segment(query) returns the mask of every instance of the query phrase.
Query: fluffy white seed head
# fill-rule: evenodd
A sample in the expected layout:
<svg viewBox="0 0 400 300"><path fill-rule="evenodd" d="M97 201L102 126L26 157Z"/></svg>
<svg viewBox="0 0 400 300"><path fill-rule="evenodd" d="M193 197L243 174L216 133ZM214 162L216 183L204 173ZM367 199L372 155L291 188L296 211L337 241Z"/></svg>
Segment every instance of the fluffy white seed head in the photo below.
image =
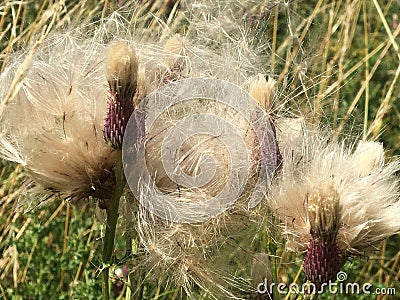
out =
<svg viewBox="0 0 400 300"><path fill-rule="evenodd" d="M24 79L22 87L6 108L1 121L1 153L4 158L23 164L26 171L34 181L47 190L64 193L69 196L77 197L97 194L101 196L103 187L107 190L112 182L112 169L114 162L114 152L104 143L102 131L106 101L104 93L105 82L103 60L103 46L82 44L79 40L63 34L54 34L38 48L31 67ZM1 99L3 99L6 88L11 81L21 60L18 57L1 77Z"/></svg>
<svg viewBox="0 0 400 300"><path fill-rule="evenodd" d="M288 239L288 247L295 251L305 251L311 237L315 231L320 233L337 231L337 241L341 255L345 257L350 255L363 253L367 250L372 248L385 238L394 234L400 229L400 220L396 217L400 212L400 202L398 196L398 182L394 174L400 169L398 160L388 163L384 163L382 145L372 142L360 142L356 150L347 149L343 144L327 141L323 132L319 134L314 130L308 130L306 126L299 131L278 131L278 140L282 142L283 166L276 185L270 195L270 202L273 209L282 221L283 231ZM285 141L297 139L285 136L297 132L300 137L301 143L286 143ZM296 123L296 121L283 120L284 125Z"/></svg>

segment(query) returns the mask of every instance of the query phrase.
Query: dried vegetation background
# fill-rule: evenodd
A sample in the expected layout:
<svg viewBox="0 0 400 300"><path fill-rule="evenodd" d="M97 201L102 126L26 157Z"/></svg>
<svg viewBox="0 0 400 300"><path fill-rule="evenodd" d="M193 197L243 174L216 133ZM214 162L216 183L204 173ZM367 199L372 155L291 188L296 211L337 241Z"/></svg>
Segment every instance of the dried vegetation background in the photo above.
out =
<svg viewBox="0 0 400 300"><path fill-rule="evenodd" d="M389 155L400 155L400 87L398 78L400 74L400 64L398 15L400 6L399 1L357 0L315 1L254 1L241 8L240 2L229 1L239 14L236 22L242 22L247 31L242 34L251 34L265 47L265 61L271 73L278 82L280 101L301 111L305 117L316 123L329 123L337 137L351 135L383 142ZM0 161L0 299L98 299L101 295L101 285L99 277L101 263L98 259L101 249L102 225L95 214L94 205L84 202L72 205L60 199L23 214L28 199L23 184L25 178L21 167ZM112 10L123 5L125 1L102 0L98 1L24 1L2 0L0 4L0 68L2 72L10 59L16 52L27 48L29 42L34 49L52 30L63 30L81 22L98 22ZM395 236L386 241L368 258L354 259L346 264L344 269L350 276L349 281L362 283L369 282L375 286L395 287L400 295L400 236ZM155 17L177 32L185 31L185 19L181 12L185 7L184 1L162 0L143 0L135 16L147 24L150 31ZM273 255L272 272L276 282L296 282L302 259L285 250L281 241L269 240L264 236L260 236L263 247ZM164 287L154 280L144 283L144 299L185 299L180 288ZM344 295L322 295L320 299L372 299L371 296ZM195 291L199 299L208 299L202 291ZM376 299L395 299L390 296L381 296ZM123 239L116 245L123 248ZM0 114L5 108L1 104ZM16 77L15 86L19 83Z"/></svg>

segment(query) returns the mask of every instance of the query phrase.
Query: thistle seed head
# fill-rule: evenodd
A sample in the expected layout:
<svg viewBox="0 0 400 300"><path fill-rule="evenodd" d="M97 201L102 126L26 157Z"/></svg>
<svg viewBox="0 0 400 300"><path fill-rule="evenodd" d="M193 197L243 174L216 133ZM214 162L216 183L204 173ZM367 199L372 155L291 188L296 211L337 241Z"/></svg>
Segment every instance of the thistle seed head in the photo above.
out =
<svg viewBox="0 0 400 300"><path fill-rule="evenodd" d="M138 63L135 53L124 43L116 42L111 44L108 50L108 54L106 60L106 69L107 79L110 90L107 115L105 120L104 129L104 137L107 143L111 145L113 148L120 149L122 148L122 141L127 123L134 109L133 98L135 94L137 86L138 70Z"/></svg>
<svg viewBox="0 0 400 300"><path fill-rule="evenodd" d="M270 204L282 222L283 233L287 238L287 247L293 251L305 253L304 270L308 279L316 283L322 283L334 278L347 257L363 254L377 246L382 240L400 231L400 222L397 216L400 214L399 187L395 174L400 168L399 160L394 160L389 163L384 163L383 148L379 143L361 141L354 151L343 143L329 140L329 133L302 122L302 126L296 126L297 120L277 119L277 132L279 144L283 157L282 168L269 196Z"/></svg>
<svg viewBox="0 0 400 300"><path fill-rule="evenodd" d="M115 152L105 143L101 133L106 109L103 87L105 83L104 73L103 57L104 47L97 42L87 43L68 34L51 34L36 50L30 71L22 78L22 87L6 107L1 122L0 157L23 164L25 171L34 182L36 192L58 193L69 199L76 200L91 196L99 199L108 197L113 188L114 183L112 170L115 162ZM21 58L16 58L1 76L0 85L0 99L4 100L4 93L16 74Z"/></svg>

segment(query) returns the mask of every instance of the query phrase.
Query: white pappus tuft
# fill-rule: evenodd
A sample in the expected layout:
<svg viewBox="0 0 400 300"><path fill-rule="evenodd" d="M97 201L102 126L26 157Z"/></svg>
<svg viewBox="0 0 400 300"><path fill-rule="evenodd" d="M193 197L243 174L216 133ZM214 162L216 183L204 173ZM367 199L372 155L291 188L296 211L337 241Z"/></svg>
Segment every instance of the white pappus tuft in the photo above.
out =
<svg viewBox="0 0 400 300"><path fill-rule="evenodd" d="M282 222L282 230L287 239L287 246L291 251L306 252L304 266L307 278L314 282L324 282L334 278L347 258L353 255L365 254L369 250L376 249L379 242L400 230L400 222L398 218L400 211L399 191L398 181L395 176L400 167L399 161L385 162L383 148L380 143L360 141L354 151L343 143L329 141L325 138L326 133L319 132L300 119L282 119L278 126L277 133L283 157L283 166L269 197L270 205Z"/></svg>
<svg viewBox="0 0 400 300"><path fill-rule="evenodd" d="M1 122L1 153L4 158L23 164L28 175L45 190L64 194L70 198L77 198L90 196L107 197L112 189L114 157L113 150L104 143L102 131L104 120L104 114L107 104L104 94L106 84L103 65L104 47L96 43L83 41L68 34L53 34L36 50L31 66L23 80L21 88L13 99L6 106ZM23 57L18 57L1 76L1 99L5 98L5 93Z"/></svg>

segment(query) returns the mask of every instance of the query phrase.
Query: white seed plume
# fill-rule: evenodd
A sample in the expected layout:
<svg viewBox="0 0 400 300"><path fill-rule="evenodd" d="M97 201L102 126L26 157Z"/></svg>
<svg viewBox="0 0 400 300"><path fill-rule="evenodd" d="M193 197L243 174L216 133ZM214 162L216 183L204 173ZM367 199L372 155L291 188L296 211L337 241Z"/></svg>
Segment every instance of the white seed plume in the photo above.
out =
<svg viewBox="0 0 400 300"><path fill-rule="evenodd" d="M353 154L354 159L353 160L353 165L355 170L358 170L360 176L367 176L370 172L376 168L382 168L384 161L384 151L382 143L373 142L369 142L359 141L356 149Z"/></svg>
<svg viewBox="0 0 400 300"><path fill-rule="evenodd" d="M268 78L268 82L263 74L258 74L256 77L251 79L249 86L249 93L266 111L271 111L273 102L273 98L275 91L276 81L271 77Z"/></svg>
<svg viewBox="0 0 400 300"><path fill-rule="evenodd" d="M257 137L241 114L226 106L213 102L207 103L203 101L198 102L194 101L167 110L158 118L149 134L146 150L146 160L156 186L164 193L177 202L200 203L216 196L232 178L230 174L231 165L229 148L216 137L203 134L198 134L185 141L179 151L179 166L186 175L191 177L208 175L202 171L205 158L212 159L215 164L215 172L212 179L203 185L194 188L177 185L171 177L166 174L163 159L162 144L169 129L174 126L183 116L199 113L207 113L215 115L235 125L238 133L249 148L246 154L250 159L249 180L242 195L228 210L201 223L193 224L182 224L162 220L150 214L144 209L139 211L139 234L148 256L145 260L145 264L155 270L167 270L176 283L184 288L187 294L191 295L196 285L217 299L228 297L233 298L251 294L255 289L250 279L250 269L253 255L251 251L246 251L253 243L254 236L261 228L266 211L265 202L253 210L248 210L248 204L257 174L257 161L253 159L255 150L251 146ZM235 270L239 260L248 261L247 272L243 270L241 275L249 280L243 280ZM143 201L150 195L144 188L139 199ZM192 123L194 129L197 123ZM230 253L237 253L233 257Z"/></svg>
<svg viewBox="0 0 400 300"><path fill-rule="evenodd" d="M397 160L388 163L384 161L383 149L381 144L374 142L359 142L356 150L352 151L340 143L327 141L324 133L309 128L299 119L286 119L281 121L277 131L283 157L283 166L279 177L269 197L272 208L282 221L283 231L288 240L287 245L293 251L305 251L311 238L311 231L328 232L332 233L337 230L337 243L341 257L345 258L352 255L363 254L368 250L374 249L380 241L394 234L400 230L400 221L398 217L400 213L399 188L395 174L399 169L400 165Z"/></svg>
<svg viewBox="0 0 400 300"><path fill-rule="evenodd" d="M137 81L137 76L138 62L135 53L129 47L126 43L115 41L108 47L108 51L105 62L106 68L106 77L108 82L113 93L121 95L124 95L129 92L122 90L133 85L132 89L135 90Z"/></svg>
<svg viewBox="0 0 400 300"><path fill-rule="evenodd" d="M2 157L22 164L30 177L44 189L54 192L59 192L71 197L102 196L112 185L112 169L114 162L113 152L103 141L102 129L106 107L103 56L103 47L99 45L81 43L80 40L64 34L56 34L44 41L35 54L31 68L23 80L23 84L16 96L7 106L1 120L1 142L0 150ZM13 77L21 59L17 58L1 76L1 100Z"/></svg>
<svg viewBox="0 0 400 300"><path fill-rule="evenodd" d="M216 299L231 298L235 299L246 298L257 290L251 279L251 267L255 253L251 250L254 245L254 238L265 223L266 202L251 210L247 207L257 173L257 167L254 150L250 147L246 153L254 164L249 171L250 179L241 198L231 207L223 213L205 222L193 224L183 224L164 220L151 214L143 207L139 207L139 212L131 212L139 216L137 225L144 256L141 262L146 268L151 270L155 278L165 278L165 282L182 287L189 296L195 298L194 293L196 285ZM200 17L190 22L189 28L184 35L172 35L163 41L149 41L143 42L133 39L140 69L143 73L144 83L138 83L138 88L145 84L147 93L176 80L194 77L202 77L226 80L248 90L250 78L263 73L262 64L245 37L239 41L231 36L227 36L224 28L214 26L218 19ZM181 169L189 176L201 175L201 168L205 157L211 157L216 164L216 171L212 179L202 187L192 188L177 185L166 173L162 160L162 143L168 130L186 115L206 112L218 116L235 125L246 144L251 146L256 139L256 135L240 114L228 107L211 102L205 103L200 101L196 106L193 101L189 104L177 105L164 112L153 125L146 142L146 163L159 190L177 201L193 203L205 201L218 194L227 182L230 164L229 149L215 137L204 135L197 135L185 141L179 151ZM268 102L273 98L274 89L263 82L259 86L261 101ZM150 186L141 191L139 202L150 196L148 190L154 187ZM216 35L207 35L210 28L221 31ZM244 48L237 52L238 47Z"/></svg>

